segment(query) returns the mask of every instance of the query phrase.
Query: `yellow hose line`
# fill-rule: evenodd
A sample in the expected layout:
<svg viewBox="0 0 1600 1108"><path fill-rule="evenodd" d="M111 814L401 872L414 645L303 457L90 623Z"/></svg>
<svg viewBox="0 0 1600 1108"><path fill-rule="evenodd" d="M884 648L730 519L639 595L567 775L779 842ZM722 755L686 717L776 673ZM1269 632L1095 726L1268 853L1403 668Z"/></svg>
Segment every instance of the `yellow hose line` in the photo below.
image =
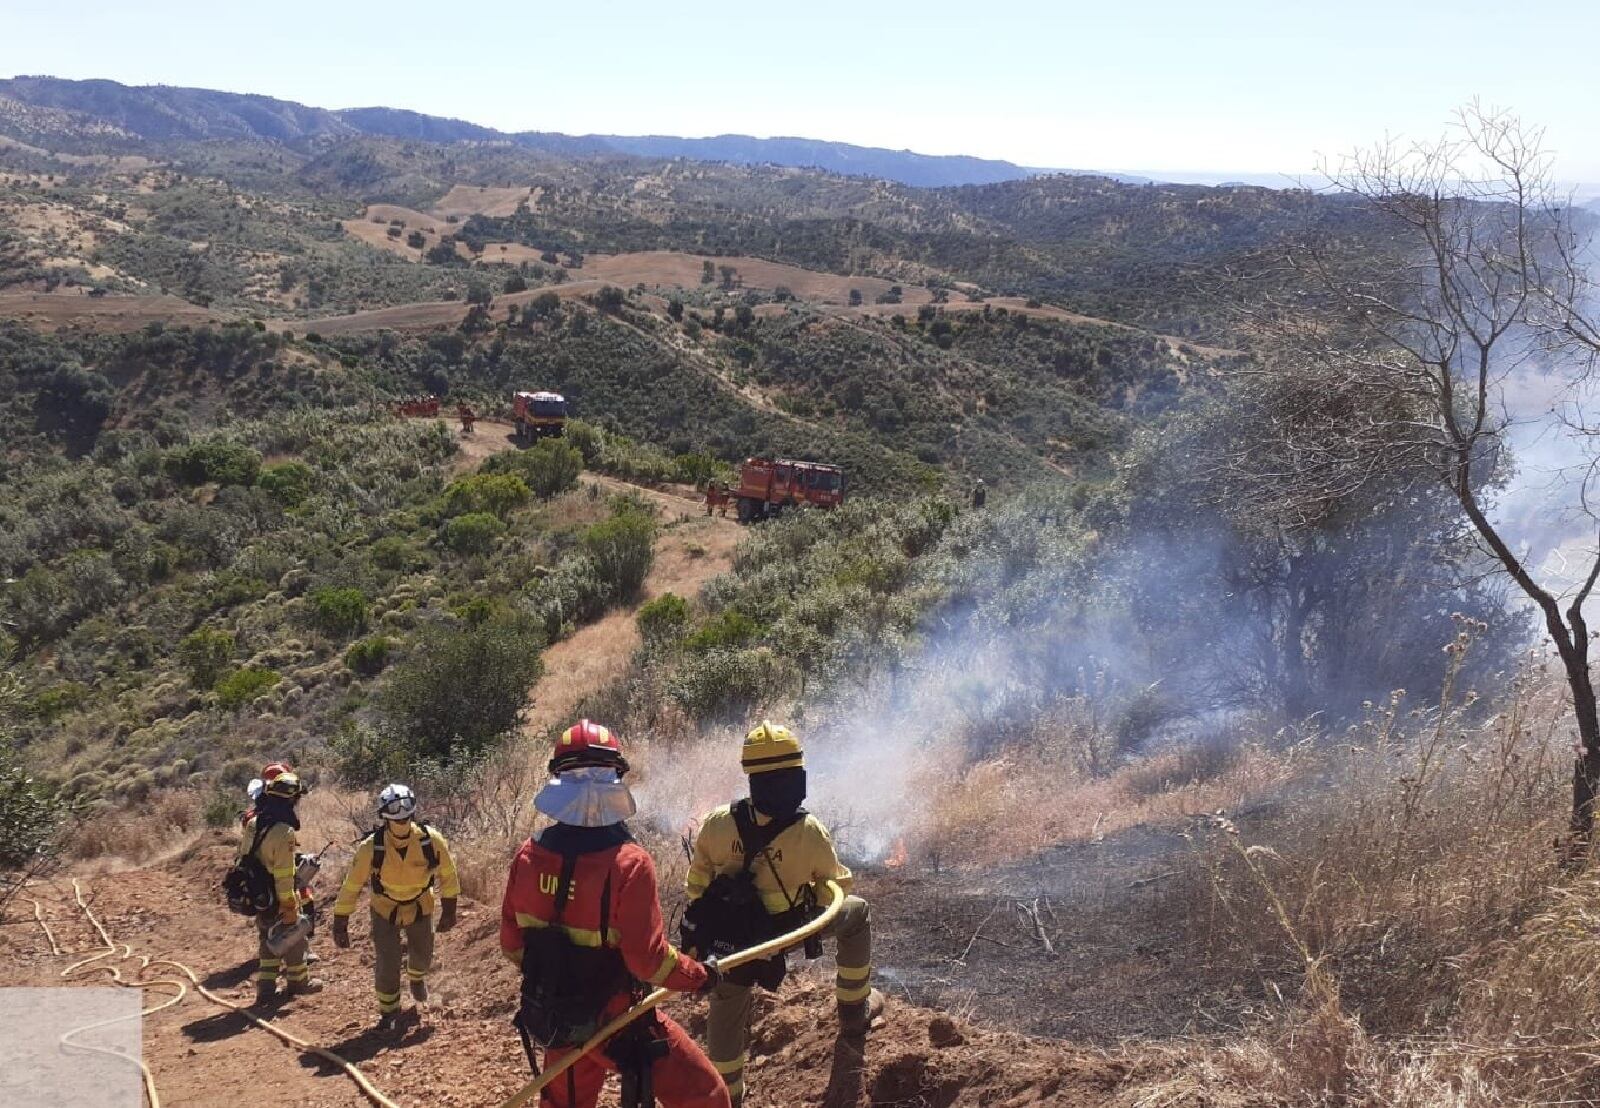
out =
<svg viewBox="0 0 1600 1108"><path fill-rule="evenodd" d="M75 878L72 883L77 903L108 949L72 964L60 973L63 978L83 973L106 972L118 986L133 988L165 986L177 989L175 995L161 1004L142 1010L141 1017L179 1003L187 993L189 985L209 1001L235 1012L289 1045L328 1061L342 1070L377 1108L401 1108L383 1093L355 1066L331 1051L301 1039L273 1023L205 988L191 968L175 960L137 955L125 943L119 948L84 900L80 884ZM184 975L189 983L173 978L128 981L123 979L117 967L108 965L86 968L120 950L124 961L138 957L140 975L155 965L170 966ZM141 1070L151 1108L160 1108L161 1104L149 1069L142 1060L130 1058L118 1052L67 1041L71 1036L119 1021L113 1020L74 1029L62 1037L63 1046L105 1054L135 1062ZM44 929L54 955L64 954L44 921L40 904L34 900L35 917Z"/></svg>
<svg viewBox="0 0 1600 1108"><path fill-rule="evenodd" d="M119 949L89 912L78 883L74 880L74 892L79 905L89 917L107 949L75 962L59 973L61 978L70 978L86 973L106 972L117 986L136 988L163 986L175 989L174 994L162 1003L140 1010L139 1018L180 1003L188 988L181 982L173 979L132 982L123 979L117 967L93 964L118 953ZM161 1104L151 1071L142 1059L114 1050L75 1041L75 1036L135 1017L118 1017L71 1029L57 1038L63 1050L96 1054L130 1062L139 1068L144 1089L151 1108L160 1108ZM35 917L45 934L53 955L60 956L67 954L60 946L44 918L41 904L31 896ZM125 946L121 948L123 959L133 958L131 949ZM140 973L148 966L148 959L141 959Z"/></svg>
<svg viewBox="0 0 1600 1108"><path fill-rule="evenodd" d="M675 990L656 988L641 1001L606 1024L577 1049L565 1055L502 1104L499 1108L521 1108L528 1103L556 1078L572 1067L577 1061L603 1044L630 1023L667 1000ZM767 958L792 948L829 926L843 907L845 895L837 883L831 880L825 883L832 899L821 914L808 923L787 934L717 961L719 970L732 969L750 962Z"/></svg>

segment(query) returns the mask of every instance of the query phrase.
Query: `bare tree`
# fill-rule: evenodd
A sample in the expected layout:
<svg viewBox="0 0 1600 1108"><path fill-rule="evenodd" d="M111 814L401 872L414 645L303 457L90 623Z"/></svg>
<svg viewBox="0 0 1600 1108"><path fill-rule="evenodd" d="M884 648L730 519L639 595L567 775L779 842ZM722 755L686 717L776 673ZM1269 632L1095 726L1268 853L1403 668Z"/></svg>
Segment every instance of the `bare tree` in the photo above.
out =
<svg viewBox="0 0 1600 1108"><path fill-rule="evenodd" d="M1339 494L1382 475L1410 471L1444 483L1485 552L1538 609L1569 686L1580 743L1574 774L1571 827L1582 841L1592 831L1600 772L1600 717L1589 667L1590 635L1583 608L1600 577L1600 518L1591 511L1600 411L1592 386L1600 329L1586 307L1593 291L1585 267L1584 217L1554 191L1542 133L1511 115L1473 105L1462 110L1450 134L1434 143L1408 145L1386 142L1350 155L1326 171L1336 190L1358 197L1379 220L1381 232L1354 251L1348 242L1305 243L1289 253L1297 296L1270 299L1270 309L1255 315L1292 344L1304 388L1337 390L1364 414L1357 432L1332 439L1318 437L1318 423L1284 422L1287 453L1307 496ZM1497 519L1493 497L1513 467L1510 439L1536 423L1564 457L1585 550L1577 572L1551 573ZM1522 400L1536 380L1543 400L1534 411Z"/></svg>

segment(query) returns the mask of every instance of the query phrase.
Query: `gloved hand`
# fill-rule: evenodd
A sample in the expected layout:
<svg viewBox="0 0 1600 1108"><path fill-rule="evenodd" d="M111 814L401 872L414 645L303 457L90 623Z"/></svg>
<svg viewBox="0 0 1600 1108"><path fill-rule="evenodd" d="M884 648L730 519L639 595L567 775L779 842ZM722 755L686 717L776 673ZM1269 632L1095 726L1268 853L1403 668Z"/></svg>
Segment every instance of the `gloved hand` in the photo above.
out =
<svg viewBox="0 0 1600 1108"><path fill-rule="evenodd" d="M349 916L334 915L331 932L334 943L338 948L345 949L350 948L349 925Z"/></svg>
<svg viewBox="0 0 1600 1108"><path fill-rule="evenodd" d="M452 897L443 897L441 901L441 912L436 928L437 932L442 933L450 931L457 923L457 899Z"/></svg>
<svg viewBox="0 0 1600 1108"><path fill-rule="evenodd" d="M696 991L696 995L706 995L712 992L722 980L722 974L719 967L719 960L715 956L705 959L701 964L707 975L706 981Z"/></svg>
<svg viewBox="0 0 1600 1108"><path fill-rule="evenodd" d="M279 919L285 926L292 926L298 923L300 916L300 909L297 897L279 903Z"/></svg>

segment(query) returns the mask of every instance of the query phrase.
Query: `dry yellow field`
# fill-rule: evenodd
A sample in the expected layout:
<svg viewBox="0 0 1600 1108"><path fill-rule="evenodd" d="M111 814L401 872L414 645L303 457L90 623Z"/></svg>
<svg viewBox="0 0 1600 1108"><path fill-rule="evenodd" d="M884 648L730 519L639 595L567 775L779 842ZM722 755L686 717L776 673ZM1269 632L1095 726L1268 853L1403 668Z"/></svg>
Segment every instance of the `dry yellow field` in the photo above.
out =
<svg viewBox="0 0 1600 1108"><path fill-rule="evenodd" d="M500 187L456 185L435 205L433 211L440 218L451 215L462 217L474 214L482 214L488 216L509 216L515 214L517 207L530 197L530 189L526 187Z"/></svg>

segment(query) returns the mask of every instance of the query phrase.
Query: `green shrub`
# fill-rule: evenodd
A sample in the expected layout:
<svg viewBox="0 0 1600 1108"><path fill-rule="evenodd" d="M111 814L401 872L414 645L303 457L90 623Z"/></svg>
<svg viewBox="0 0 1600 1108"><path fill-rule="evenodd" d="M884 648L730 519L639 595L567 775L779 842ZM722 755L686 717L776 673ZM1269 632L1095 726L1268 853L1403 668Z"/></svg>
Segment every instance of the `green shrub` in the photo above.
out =
<svg viewBox="0 0 1600 1108"><path fill-rule="evenodd" d="M533 494L546 501L574 487L583 468L583 456L577 447L557 438L548 438L540 441L531 449L514 456L517 467Z"/></svg>
<svg viewBox="0 0 1600 1108"><path fill-rule="evenodd" d="M369 677L380 673L387 665L392 646L391 640L381 635L375 635L352 644L345 653L344 660L347 667L359 675Z"/></svg>
<svg viewBox="0 0 1600 1108"><path fill-rule="evenodd" d="M202 819L208 828L230 828L241 815L240 803L236 793L219 789L211 793L202 807Z"/></svg>
<svg viewBox="0 0 1600 1108"><path fill-rule="evenodd" d="M50 785L32 777L22 766L7 735L0 734L0 871L26 869L53 849L69 808L64 800Z"/></svg>
<svg viewBox="0 0 1600 1108"><path fill-rule="evenodd" d="M513 474L480 473L455 481L447 488L443 498L442 513L446 517L487 512L503 520L512 510L527 503L531 496L530 490L522 478Z"/></svg>
<svg viewBox="0 0 1600 1108"><path fill-rule="evenodd" d="M764 648L752 649L717 649L701 654L685 653L683 662L668 681L668 694L690 712L700 716L739 715L782 695L789 684L789 675L776 655Z"/></svg>
<svg viewBox="0 0 1600 1108"><path fill-rule="evenodd" d="M315 470L301 461L286 461L265 466L257 479L257 484L286 506L294 507L304 503L314 489L317 481Z"/></svg>
<svg viewBox="0 0 1600 1108"><path fill-rule="evenodd" d="M464 601L451 606L451 611L455 616L470 625L482 624L499 615L506 615L508 610L505 606L486 596L472 596Z"/></svg>
<svg viewBox="0 0 1600 1108"><path fill-rule="evenodd" d="M603 433L593 425L580 420L570 419L566 423L563 436L566 442L579 449L585 467L593 467L601 460Z"/></svg>
<svg viewBox="0 0 1600 1108"><path fill-rule="evenodd" d="M188 672L190 683L193 687L202 690L211 689L230 663L235 647L234 633L218 629L201 628L191 633L179 642L177 653L180 662Z"/></svg>
<svg viewBox="0 0 1600 1108"><path fill-rule="evenodd" d="M210 482L225 485L250 485L256 483L261 467L261 455L243 444L219 440L210 440L176 449L168 453L163 463L167 474L174 479L190 485L198 485Z"/></svg>
<svg viewBox="0 0 1600 1108"><path fill-rule="evenodd" d="M331 637L345 637L355 634L365 627L368 616L367 599L360 589L324 587L316 590L311 597L313 620L318 629Z"/></svg>
<svg viewBox="0 0 1600 1108"><path fill-rule="evenodd" d="M44 690L34 697L31 713L40 720L51 722L70 711L77 709L87 702L91 690L84 684L68 681Z"/></svg>
<svg viewBox="0 0 1600 1108"><path fill-rule="evenodd" d="M529 590L528 607L547 641L554 641L579 625L595 618L604 612L610 599L609 590L600 577L595 560L582 552L562 559L550 573L536 580Z"/></svg>
<svg viewBox="0 0 1600 1108"><path fill-rule="evenodd" d="M708 619L683 641L684 649L693 653L744 646L757 637L762 629L755 621L737 609L725 609Z"/></svg>
<svg viewBox="0 0 1600 1108"><path fill-rule="evenodd" d="M710 482L723 476L728 467L710 455L701 453L677 455L673 460L675 480L703 488Z"/></svg>
<svg viewBox="0 0 1600 1108"><path fill-rule="evenodd" d="M544 641L530 620L502 617L477 625L434 625L423 630L401 661L391 667L375 701L381 716L405 737L415 754L445 759L458 750L476 754L516 725L532 684L542 670L540 654Z"/></svg>
<svg viewBox="0 0 1600 1108"><path fill-rule="evenodd" d="M398 536L387 536L374 543L370 549L370 556L374 564L383 569L394 571L403 571L411 566L415 553L410 544L404 539Z"/></svg>
<svg viewBox="0 0 1600 1108"><path fill-rule="evenodd" d="M378 725L346 720L329 743L335 766L343 779L352 784L367 785L396 780L415 780L413 771L418 759L410 740L399 730L385 721L379 721Z"/></svg>
<svg viewBox="0 0 1600 1108"><path fill-rule="evenodd" d="M689 620L688 605L684 598L669 592L648 602L641 607L636 617L636 625L646 645L653 648L658 648L672 644L682 637Z"/></svg>
<svg viewBox="0 0 1600 1108"><path fill-rule="evenodd" d="M486 555L493 550L496 540L507 531L507 525L494 515L486 512L473 512L449 520L443 530L444 543L452 550L462 555Z"/></svg>
<svg viewBox="0 0 1600 1108"><path fill-rule="evenodd" d="M594 561L599 578L606 587L612 600L619 602L631 602L638 594L653 563L655 520L643 511L629 506L620 510L609 519L590 526L582 535L582 548Z"/></svg>
<svg viewBox="0 0 1600 1108"><path fill-rule="evenodd" d="M236 710L261 696L280 682L281 678L276 671L262 667L241 667L220 678L214 686L219 705L227 710Z"/></svg>

